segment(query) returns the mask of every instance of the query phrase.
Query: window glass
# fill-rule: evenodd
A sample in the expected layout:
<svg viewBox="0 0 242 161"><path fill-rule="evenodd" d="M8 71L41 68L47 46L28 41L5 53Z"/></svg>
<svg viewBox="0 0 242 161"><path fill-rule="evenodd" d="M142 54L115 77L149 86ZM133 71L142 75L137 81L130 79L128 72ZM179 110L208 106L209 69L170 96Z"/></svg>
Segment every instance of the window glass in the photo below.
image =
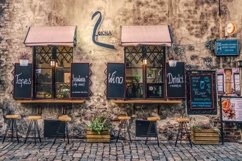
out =
<svg viewBox="0 0 242 161"><path fill-rule="evenodd" d="M148 66L147 71L147 83L162 83L162 68L149 68Z"/></svg>
<svg viewBox="0 0 242 161"><path fill-rule="evenodd" d="M144 96L143 87L143 72L142 68L127 68L126 71L126 93L128 97L133 98L142 98Z"/></svg>
<svg viewBox="0 0 242 161"><path fill-rule="evenodd" d="M46 47L36 47L34 48L35 52L35 97L38 98L70 98L70 84L71 76L70 78L71 72L71 64L73 61L73 48L69 47L60 47L56 48ZM56 66L51 68L50 64L51 60L55 60L56 64Z"/></svg>
<svg viewBox="0 0 242 161"><path fill-rule="evenodd" d="M142 46L137 47L125 47L125 51L126 81L126 97L129 98L159 98L164 97L163 92L164 94L163 85L164 81L163 80L163 76L164 68L163 70L165 60L164 55L164 47L158 46ZM147 63L148 64L146 64L141 63L146 59Z"/></svg>

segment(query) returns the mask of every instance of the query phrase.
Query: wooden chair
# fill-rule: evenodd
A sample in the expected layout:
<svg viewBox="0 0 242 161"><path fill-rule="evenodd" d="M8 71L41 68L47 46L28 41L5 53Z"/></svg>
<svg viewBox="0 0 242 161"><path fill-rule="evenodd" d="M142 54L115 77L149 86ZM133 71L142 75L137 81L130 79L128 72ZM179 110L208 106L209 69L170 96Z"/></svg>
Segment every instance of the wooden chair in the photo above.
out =
<svg viewBox="0 0 242 161"><path fill-rule="evenodd" d="M191 148L192 148L191 134L188 129L188 125L190 122L190 118L184 117L179 117L181 118L177 118L176 121L177 121L179 125L178 127L178 131L175 143L175 147L177 144L177 142L180 136L180 143L182 140L182 138L184 135L185 134L189 141Z"/></svg>
<svg viewBox="0 0 242 161"><path fill-rule="evenodd" d="M16 137L19 144L18 130L17 126L16 121L21 119L21 116L16 114L8 114L10 115L6 115L4 116L7 121L7 127L5 131L5 134L2 141L3 144L7 136L7 134L10 128L11 128L11 141L13 141L14 136L14 132L16 132Z"/></svg>

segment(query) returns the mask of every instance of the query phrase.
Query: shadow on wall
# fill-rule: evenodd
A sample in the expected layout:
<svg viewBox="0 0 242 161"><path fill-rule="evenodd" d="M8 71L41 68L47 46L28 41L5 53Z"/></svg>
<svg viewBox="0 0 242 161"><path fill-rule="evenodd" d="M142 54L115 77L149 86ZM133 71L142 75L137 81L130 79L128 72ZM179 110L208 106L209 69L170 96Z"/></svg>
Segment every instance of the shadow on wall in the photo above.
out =
<svg viewBox="0 0 242 161"><path fill-rule="evenodd" d="M10 104L8 104L10 103L6 101L2 101L0 104L0 108L1 112L0 113L2 113L2 115L13 114L14 112L14 111Z"/></svg>
<svg viewBox="0 0 242 161"><path fill-rule="evenodd" d="M4 91L5 91L6 87L5 82L4 81L0 79L0 93Z"/></svg>

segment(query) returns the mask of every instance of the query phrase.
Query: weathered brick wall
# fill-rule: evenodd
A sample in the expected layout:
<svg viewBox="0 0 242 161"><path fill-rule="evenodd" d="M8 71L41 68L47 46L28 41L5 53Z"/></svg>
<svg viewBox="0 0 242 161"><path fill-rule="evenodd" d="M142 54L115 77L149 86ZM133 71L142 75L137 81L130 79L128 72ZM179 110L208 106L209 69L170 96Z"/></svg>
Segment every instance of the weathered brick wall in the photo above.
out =
<svg viewBox="0 0 242 161"><path fill-rule="evenodd" d="M7 28L9 20L9 15L8 4L5 0L1 0L0 3L0 109L4 108L3 107L2 101L3 103L3 94L6 89L6 79L7 73L5 72L7 68L8 52ZM2 111L1 109L0 112L0 116L1 114L0 121L0 129L2 129L3 124Z"/></svg>
<svg viewBox="0 0 242 161"><path fill-rule="evenodd" d="M26 51L31 54L31 49L24 46L23 42L29 26L39 26L71 25L76 25L78 29L77 35L78 39L78 44L74 52L74 62L88 62L92 63L91 68L93 74L91 78L93 83L91 89L94 95L82 105L77 105L69 112L74 120L71 124L71 135L75 136L79 136L87 121L96 113L108 112L113 117L120 113L125 113L128 105L117 105L107 100L104 92L106 88L104 81L106 77L104 73L107 62L123 62L123 47L119 46L120 40L120 25L146 25L171 24L173 38L176 46L176 52L173 56L182 61L186 62L187 69L215 69L219 67L219 59L214 56L215 55L205 48L205 41L216 38L225 34L223 29L227 22L234 21L237 25L238 31L236 37L241 39L241 29L242 19L240 11L240 7L242 4L241 0L223 0L221 6L221 19L218 15L218 0L212 0L124 0L120 1L108 0L90 0L86 1L82 0L48 0L44 1L34 0L0 0L0 18L1 22L0 27L0 71L1 107L3 112L14 111L24 116L29 114L33 111L31 105L25 105L17 104L13 99L11 94L13 87L11 83L13 79L12 73L13 69L13 63L18 61L18 57L20 53ZM161 120L159 123L160 132L164 134L164 137L168 137L170 133L174 133L175 117L179 116L184 112L184 105L180 106L173 106L161 105ZM91 16L96 11L101 11L104 18L100 30L111 30L113 35L111 37L99 38L99 41L116 45L116 50L112 50L96 46L92 41L91 37L96 20L91 20ZM46 105L43 111L43 119L56 118L59 112L58 108L50 107L53 105ZM156 108L144 108L144 112L140 109L137 110L138 117L144 117L147 113L156 115ZM235 58L223 58L223 67L233 67ZM26 120L21 120L21 132L23 135L26 128ZM212 120L218 117L208 117ZM220 31L220 25L222 30Z"/></svg>

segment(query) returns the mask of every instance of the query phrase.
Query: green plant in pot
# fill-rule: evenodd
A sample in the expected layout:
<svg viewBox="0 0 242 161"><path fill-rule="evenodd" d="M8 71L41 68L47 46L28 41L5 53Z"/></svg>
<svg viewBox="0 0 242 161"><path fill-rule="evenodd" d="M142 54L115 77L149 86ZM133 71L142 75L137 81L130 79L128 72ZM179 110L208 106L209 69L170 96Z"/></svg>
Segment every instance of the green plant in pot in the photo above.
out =
<svg viewBox="0 0 242 161"><path fill-rule="evenodd" d="M109 116L104 114L98 114L96 115L95 115L91 121L92 122L88 125L88 129L99 134L100 134L104 131L106 131L110 132L111 126L111 121Z"/></svg>
<svg viewBox="0 0 242 161"><path fill-rule="evenodd" d="M96 115L95 115L88 126L88 128L86 134L87 142L91 143L96 142L101 142L106 143L110 142L111 137L110 136L111 125L111 121L109 116L104 114L98 114Z"/></svg>

